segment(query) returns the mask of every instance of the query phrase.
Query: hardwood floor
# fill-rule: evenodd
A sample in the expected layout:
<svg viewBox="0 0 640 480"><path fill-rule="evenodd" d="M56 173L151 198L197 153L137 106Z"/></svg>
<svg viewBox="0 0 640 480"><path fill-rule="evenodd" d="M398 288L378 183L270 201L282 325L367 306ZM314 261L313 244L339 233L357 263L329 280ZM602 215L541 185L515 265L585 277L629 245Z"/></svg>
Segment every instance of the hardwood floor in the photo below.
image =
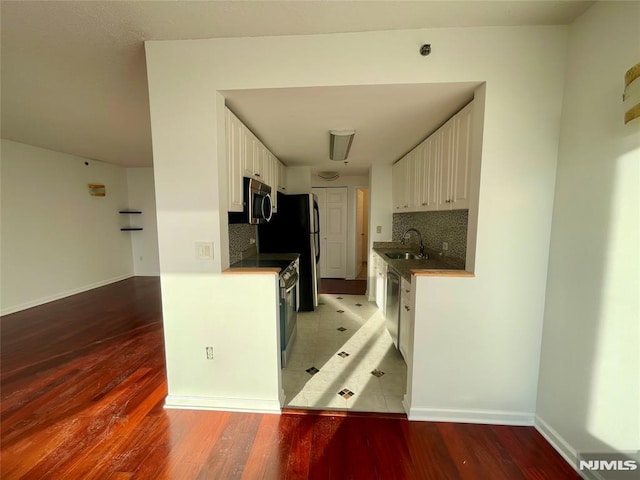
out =
<svg viewBox="0 0 640 480"><path fill-rule="evenodd" d="M363 295L366 293L367 284L367 280L355 280L333 279L321 279L319 289L319 293L336 294Z"/></svg>
<svg viewBox="0 0 640 480"><path fill-rule="evenodd" d="M1 478L6 479L346 479L577 479L577 475L533 428L406 421L402 418L339 414L326 415L294 414L270 415L162 409L166 393L159 281L155 278L138 277L1 318Z"/></svg>

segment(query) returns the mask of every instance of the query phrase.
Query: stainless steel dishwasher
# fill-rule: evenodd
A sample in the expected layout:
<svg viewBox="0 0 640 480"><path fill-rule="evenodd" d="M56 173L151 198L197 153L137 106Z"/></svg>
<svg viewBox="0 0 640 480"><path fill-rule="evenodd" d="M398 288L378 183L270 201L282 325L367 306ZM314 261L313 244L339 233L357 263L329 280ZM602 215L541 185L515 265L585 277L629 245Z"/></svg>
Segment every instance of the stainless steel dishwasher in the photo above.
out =
<svg viewBox="0 0 640 480"><path fill-rule="evenodd" d="M386 289L386 298L385 319L386 327L389 332L396 347L398 349L399 327L400 301L400 277L393 269L389 268L387 272Z"/></svg>

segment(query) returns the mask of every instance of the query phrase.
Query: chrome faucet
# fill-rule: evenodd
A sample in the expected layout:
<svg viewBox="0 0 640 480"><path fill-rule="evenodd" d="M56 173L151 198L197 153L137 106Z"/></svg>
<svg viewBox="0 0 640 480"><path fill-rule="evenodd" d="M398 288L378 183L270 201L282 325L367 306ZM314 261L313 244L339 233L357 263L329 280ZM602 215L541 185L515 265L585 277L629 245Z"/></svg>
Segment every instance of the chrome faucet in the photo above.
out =
<svg viewBox="0 0 640 480"><path fill-rule="evenodd" d="M401 239L401 243L404 245L408 234L412 232L416 234L418 237L420 245L419 250L420 255L425 258L425 249L420 231L414 228L409 228L403 234Z"/></svg>

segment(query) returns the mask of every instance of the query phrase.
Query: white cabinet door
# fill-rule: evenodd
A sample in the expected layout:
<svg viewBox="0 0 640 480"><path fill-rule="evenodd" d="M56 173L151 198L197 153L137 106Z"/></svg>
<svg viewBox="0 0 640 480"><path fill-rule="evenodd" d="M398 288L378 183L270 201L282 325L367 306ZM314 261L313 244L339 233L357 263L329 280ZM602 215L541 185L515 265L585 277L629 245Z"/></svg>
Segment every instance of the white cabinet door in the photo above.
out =
<svg viewBox="0 0 640 480"><path fill-rule="evenodd" d="M347 230L347 187L339 187L337 188L314 188L313 192L318 196L318 202L320 221L321 254L320 259L320 278L346 278Z"/></svg>
<svg viewBox="0 0 640 480"><path fill-rule="evenodd" d="M278 189L277 186L279 181L278 177L279 175L279 171L278 166L279 162L273 154L267 150L268 165L269 171L269 183L268 183L271 187L272 207L274 212L277 212L277 193Z"/></svg>
<svg viewBox="0 0 640 480"><path fill-rule="evenodd" d="M405 211L416 211L419 204L418 199L419 195L418 174L420 156L422 155L422 150L419 146L407 155L405 170Z"/></svg>
<svg viewBox="0 0 640 480"><path fill-rule="evenodd" d="M422 143L422 154L418 161L419 165L417 173L419 190L417 198L418 205L417 209L421 211L427 211L436 210L438 206L439 163L439 134L436 132Z"/></svg>
<svg viewBox="0 0 640 480"><path fill-rule="evenodd" d="M412 357L413 329L413 320L414 322L413 311L411 283L406 281L403 277L401 284L401 300L400 311L398 348L408 366L411 361Z"/></svg>
<svg viewBox="0 0 640 480"><path fill-rule="evenodd" d="M278 184L277 188L279 192L280 191L284 193L286 192L286 167L282 162L278 161Z"/></svg>
<svg viewBox="0 0 640 480"><path fill-rule="evenodd" d="M438 189L438 210L451 210L451 186L452 172L454 164L455 146L455 120L452 118L440 128L441 132L439 140L439 149L440 153L439 158L439 169L440 169Z"/></svg>
<svg viewBox="0 0 640 480"><path fill-rule="evenodd" d="M401 160L395 163L392 168L392 188L393 210L394 213L400 213L403 203L404 164L401 158Z"/></svg>
<svg viewBox="0 0 640 480"><path fill-rule="evenodd" d="M243 209L243 168L242 164L243 160L244 138L243 125L228 108L225 112L226 129L228 181L228 211L241 212Z"/></svg>
<svg viewBox="0 0 640 480"><path fill-rule="evenodd" d="M243 155L242 162L243 174L244 176L253 177L254 175L254 160L257 150L257 140L255 136L243 125Z"/></svg>
<svg viewBox="0 0 640 480"><path fill-rule="evenodd" d="M455 121L455 152L451 179L450 204L452 209L465 209L469 207L469 181L471 154L470 155L473 112L473 104L471 103L462 110L454 117Z"/></svg>

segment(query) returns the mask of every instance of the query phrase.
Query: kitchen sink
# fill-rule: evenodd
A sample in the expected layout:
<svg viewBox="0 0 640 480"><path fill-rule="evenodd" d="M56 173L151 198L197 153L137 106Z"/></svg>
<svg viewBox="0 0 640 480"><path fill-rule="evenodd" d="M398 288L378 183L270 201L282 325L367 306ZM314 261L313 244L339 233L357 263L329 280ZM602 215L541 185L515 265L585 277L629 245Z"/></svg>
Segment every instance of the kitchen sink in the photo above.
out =
<svg viewBox="0 0 640 480"><path fill-rule="evenodd" d="M410 252L391 252L389 253L385 253L386 256L391 259L398 260L408 260L421 259L426 258L418 254Z"/></svg>

